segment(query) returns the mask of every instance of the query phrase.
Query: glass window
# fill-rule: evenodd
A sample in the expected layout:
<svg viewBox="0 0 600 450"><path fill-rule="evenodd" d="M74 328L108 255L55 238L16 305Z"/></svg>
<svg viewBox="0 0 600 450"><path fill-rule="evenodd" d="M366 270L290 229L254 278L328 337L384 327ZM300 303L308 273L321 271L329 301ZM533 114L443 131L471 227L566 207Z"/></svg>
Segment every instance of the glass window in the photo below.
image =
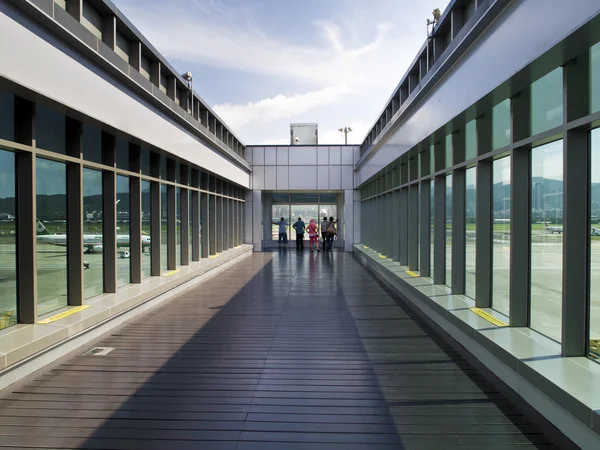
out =
<svg viewBox="0 0 600 450"><path fill-rule="evenodd" d="M188 190L188 198L189 214L188 218L189 220L188 231L189 257L189 261L192 262L193 248L193 235L194 231L193 222L193 214L194 209L192 205L193 199L191 190Z"/></svg>
<svg viewBox="0 0 600 450"><path fill-rule="evenodd" d="M445 284L450 287L452 279L452 175L448 174L446 177L446 209L445 213L446 217L445 219L446 227L445 233L446 245L446 259L445 280Z"/></svg>
<svg viewBox="0 0 600 450"><path fill-rule="evenodd" d="M445 159L446 163L445 167L447 168L452 166L453 164L453 149L452 134L450 134L446 136L445 141Z"/></svg>
<svg viewBox="0 0 600 450"><path fill-rule="evenodd" d="M115 151L115 155L116 167L120 169L126 170L130 170L130 165L129 142L125 139L121 137L116 137Z"/></svg>
<svg viewBox="0 0 600 450"><path fill-rule="evenodd" d="M337 201L337 194L333 193L326 193L324 194L320 194L320 202L323 203L336 203Z"/></svg>
<svg viewBox="0 0 600 450"><path fill-rule="evenodd" d="M531 87L531 133L534 135L561 125L563 118L562 80L563 76L562 67L560 67L533 83Z"/></svg>
<svg viewBox="0 0 600 450"><path fill-rule="evenodd" d="M67 255L66 251L67 237L67 208L66 185L66 164L38 158L36 162L36 204L38 221L38 232L36 250L38 309L38 315L43 315L67 306Z"/></svg>
<svg viewBox="0 0 600 450"><path fill-rule="evenodd" d="M83 209L84 219L83 234L84 256L84 298L89 298L103 293L103 230L102 226L103 216L102 172L85 168L83 170Z"/></svg>
<svg viewBox="0 0 600 450"><path fill-rule="evenodd" d="M278 225L282 217L287 223L286 231L288 239L291 232L291 225L290 210L289 205L277 204L279 205L272 205L272 212L271 216L272 226L272 240L279 240L279 225Z"/></svg>
<svg viewBox="0 0 600 450"><path fill-rule="evenodd" d="M66 154L66 131L65 116L54 110L40 104L36 104L36 111L35 127L36 145L38 148L62 154Z"/></svg>
<svg viewBox="0 0 600 450"><path fill-rule="evenodd" d="M318 198L318 194L316 193L295 193L291 194L291 203L299 203L301 204L305 202L311 202L318 203L319 199Z"/></svg>
<svg viewBox="0 0 600 450"><path fill-rule="evenodd" d="M140 159L141 173L145 175L152 175L150 167L151 163L150 162L150 155L151 153L148 147L141 147L140 155Z"/></svg>
<svg viewBox="0 0 600 450"><path fill-rule="evenodd" d="M600 359L600 280L597 276L600 265L600 127L591 132L591 201L590 212L591 220L590 253L590 327L589 331L590 345L590 350L593 354L594 359Z"/></svg>
<svg viewBox="0 0 600 450"><path fill-rule="evenodd" d="M116 179L117 195L117 288L131 283L130 270L130 212L129 177L118 175Z"/></svg>
<svg viewBox="0 0 600 450"><path fill-rule="evenodd" d="M591 108L590 113L600 111L600 43L598 43L592 47L590 51L590 80L591 84L590 86Z"/></svg>
<svg viewBox="0 0 600 450"><path fill-rule="evenodd" d="M563 158L562 140L531 149L532 170L531 191L531 328L558 341L561 340L562 294L563 214Z"/></svg>
<svg viewBox="0 0 600 450"><path fill-rule="evenodd" d="M417 197L417 218L416 222L417 230L417 240L416 244L417 250L417 270L420 270L421 266L421 250L420 246L421 240L421 230L420 226L421 222L420 220L421 210L420 208L421 204L421 185L420 182L418 186Z"/></svg>
<svg viewBox="0 0 600 450"><path fill-rule="evenodd" d="M465 160L467 161L476 157L477 155L477 139L476 124L476 120L472 120L466 124L465 129Z"/></svg>
<svg viewBox="0 0 600 450"><path fill-rule="evenodd" d="M496 105L492 110L492 149L497 149L511 144L511 122L510 99L507 99Z"/></svg>
<svg viewBox="0 0 600 450"><path fill-rule="evenodd" d="M168 271L168 261L167 259L168 255L167 244L168 246L167 235L167 226L168 210L168 206L167 185L161 185L161 240L160 244L161 250L161 271Z"/></svg>
<svg viewBox="0 0 600 450"><path fill-rule="evenodd" d="M100 128L87 123L83 123L82 130L82 147L83 158L88 161L94 162L100 164L102 163L102 134Z"/></svg>
<svg viewBox="0 0 600 450"><path fill-rule="evenodd" d="M176 262L177 266L181 265L181 243L182 245L181 228L182 209L181 200L181 188L177 186L176 191Z"/></svg>
<svg viewBox="0 0 600 450"><path fill-rule="evenodd" d="M17 320L16 255L16 234L15 219L16 215L15 204L15 155L11 152L0 150L0 246L1 250L0 255L0 330L16 324Z"/></svg>
<svg viewBox="0 0 600 450"><path fill-rule="evenodd" d="M271 196L272 203L274 204L278 203L289 204L290 200L290 198L289 194L285 193L272 193Z"/></svg>
<svg viewBox="0 0 600 450"><path fill-rule="evenodd" d="M510 229L511 207L510 199L511 191L511 159L510 156L493 161L493 233L492 262L493 268L492 291L492 307L509 317L510 279Z"/></svg>
<svg viewBox="0 0 600 450"><path fill-rule="evenodd" d="M430 277L433 278L434 276L434 245L435 235L434 231L435 201L434 203L435 198L434 194L435 190L435 181L432 177L430 185L430 247Z"/></svg>
<svg viewBox="0 0 600 450"><path fill-rule="evenodd" d="M7 92L0 90L0 139L15 141L14 130L14 96Z"/></svg>
<svg viewBox="0 0 600 450"><path fill-rule="evenodd" d="M148 181L141 181L142 199L142 205L141 203L142 211L142 277L151 277L151 272L150 243L147 239L151 234L151 199L150 195L151 183Z"/></svg>
<svg viewBox="0 0 600 450"><path fill-rule="evenodd" d="M476 186L476 167L466 170L465 220L465 225L466 229L465 236L465 284L465 294L469 297L475 299L476 291Z"/></svg>
<svg viewBox="0 0 600 450"><path fill-rule="evenodd" d="M435 147L432 143L432 145L430 145L430 174L436 173L435 172Z"/></svg>

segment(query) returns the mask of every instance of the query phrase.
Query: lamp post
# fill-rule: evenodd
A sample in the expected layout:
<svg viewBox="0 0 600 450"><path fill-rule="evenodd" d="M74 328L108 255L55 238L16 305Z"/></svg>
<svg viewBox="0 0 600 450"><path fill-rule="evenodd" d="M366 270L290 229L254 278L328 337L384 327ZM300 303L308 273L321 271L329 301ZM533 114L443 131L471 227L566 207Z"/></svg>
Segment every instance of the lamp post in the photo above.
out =
<svg viewBox="0 0 600 450"><path fill-rule="evenodd" d="M344 134L345 140L345 145L347 145L347 136L349 132L352 132L352 129L349 127L344 127L337 130Z"/></svg>

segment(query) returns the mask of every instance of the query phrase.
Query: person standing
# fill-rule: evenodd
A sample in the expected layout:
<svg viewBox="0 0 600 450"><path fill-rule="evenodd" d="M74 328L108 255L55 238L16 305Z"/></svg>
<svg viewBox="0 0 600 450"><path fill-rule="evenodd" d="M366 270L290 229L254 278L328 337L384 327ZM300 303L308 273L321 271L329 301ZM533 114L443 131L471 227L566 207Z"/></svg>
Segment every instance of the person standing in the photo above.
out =
<svg viewBox="0 0 600 450"><path fill-rule="evenodd" d="M318 235L318 227L314 219L310 219L309 226L308 224L307 230L309 234L309 243L310 251L312 254L313 250L313 244L317 251L318 252L320 252L319 248Z"/></svg>
<svg viewBox="0 0 600 450"><path fill-rule="evenodd" d="M320 228L323 245L323 249L326 250L326 241L327 243L326 237L326 233L327 227L329 224L327 217L323 217L323 221L321 224Z"/></svg>
<svg viewBox="0 0 600 450"><path fill-rule="evenodd" d="M334 218L332 217L331 216L327 225L326 232L327 247L327 251L332 251L334 238L337 234L337 230L335 226Z"/></svg>
<svg viewBox="0 0 600 450"><path fill-rule="evenodd" d="M297 221L293 226L296 232L296 249L299 250L303 250L304 248L303 240L304 236L305 228L306 228L305 224L299 216Z"/></svg>
<svg viewBox="0 0 600 450"><path fill-rule="evenodd" d="M279 230L278 241L280 247L282 245L287 246L288 241L287 230L287 228L288 224L282 216L280 222L273 222L274 224L279 226Z"/></svg>

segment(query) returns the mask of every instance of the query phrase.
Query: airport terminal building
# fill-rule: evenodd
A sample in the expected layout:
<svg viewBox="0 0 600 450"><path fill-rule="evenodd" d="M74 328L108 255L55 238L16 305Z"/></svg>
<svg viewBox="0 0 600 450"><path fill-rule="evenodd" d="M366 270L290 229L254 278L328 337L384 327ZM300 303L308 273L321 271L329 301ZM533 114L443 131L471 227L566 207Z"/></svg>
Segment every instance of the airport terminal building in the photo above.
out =
<svg viewBox="0 0 600 450"><path fill-rule="evenodd" d="M334 257L350 254L376 277L384 280L417 312L441 329L564 435L581 448L600 448L600 107L600 3L596 0L451 0L360 145L330 145L311 132L307 143L293 137L286 147L243 142L193 89L191 74L180 74L109 0L0 0L0 390L187 288L259 252L279 249L277 221L335 216L338 228Z"/></svg>

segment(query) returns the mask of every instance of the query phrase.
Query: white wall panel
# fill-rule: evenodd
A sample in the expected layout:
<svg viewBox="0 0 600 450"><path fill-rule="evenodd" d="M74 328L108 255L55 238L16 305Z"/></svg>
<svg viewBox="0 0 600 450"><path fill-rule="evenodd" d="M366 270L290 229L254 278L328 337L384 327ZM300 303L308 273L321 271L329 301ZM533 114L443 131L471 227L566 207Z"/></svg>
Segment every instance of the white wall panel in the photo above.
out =
<svg viewBox="0 0 600 450"><path fill-rule="evenodd" d="M255 166L254 168L253 166L252 179L252 189L255 190L260 190L264 189L264 175L265 167L263 166Z"/></svg>
<svg viewBox="0 0 600 450"><path fill-rule="evenodd" d="M277 147L277 165L288 165L289 163L289 151L288 147Z"/></svg>
<svg viewBox="0 0 600 450"><path fill-rule="evenodd" d="M151 104L129 88L90 64L88 60L68 47L36 22L27 18L7 2L0 2L0 76L4 77L121 131L171 153L245 187L249 186L249 174L211 149L173 120L165 118L164 114L155 110Z"/></svg>
<svg viewBox="0 0 600 450"><path fill-rule="evenodd" d="M264 147L254 147L253 154L253 164L254 166L258 165L263 166L265 163L265 151Z"/></svg>
<svg viewBox="0 0 600 450"><path fill-rule="evenodd" d="M354 176L353 166L343 166L341 167L342 179L342 189L353 189L354 187L354 183L353 174Z"/></svg>
<svg viewBox="0 0 600 450"><path fill-rule="evenodd" d="M337 165L339 166L329 166L330 180L329 185L330 183L330 189L333 190L340 190L341 188L341 166Z"/></svg>
<svg viewBox="0 0 600 450"><path fill-rule="evenodd" d="M354 148L352 147L341 147L341 155L342 159L341 164L344 165L354 165Z"/></svg>
<svg viewBox="0 0 600 450"><path fill-rule="evenodd" d="M329 165L329 147L325 146L321 147L318 147L318 164L321 165Z"/></svg>
<svg viewBox="0 0 600 450"><path fill-rule="evenodd" d="M329 167L327 166L318 166L317 169L318 178L317 187L320 190L328 190L330 189L329 182Z"/></svg>
<svg viewBox="0 0 600 450"><path fill-rule="evenodd" d="M341 147L337 147L333 146L329 148L329 164L333 166L334 165L340 165L341 163Z"/></svg>
<svg viewBox="0 0 600 450"><path fill-rule="evenodd" d="M264 167L265 171L265 180L264 189L267 190L273 190L277 189L277 167L275 166L266 166Z"/></svg>
<svg viewBox="0 0 600 450"><path fill-rule="evenodd" d="M285 166L277 167L277 185L276 189L281 190L288 190L289 188L289 166Z"/></svg>
<svg viewBox="0 0 600 450"><path fill-rule="evenodd" d="M277 147L265 147L264 150L265 165L273 165L273 166L277 164Z"/></svg>
<svg viewBox="0 0 600 450"><path fill-rule="evenodd" d="M316 147L300 146L293 146L289 148L289 166L296 165L316 165L317 161L317 151Z"/></svg>
<svg viewBox="0 0 600 450"><path fill-rule="evenodd" d="M251 241L254 245L254 251L262 251L262 191L260 190L253 190L252 193L253 198L252 205L252 209L251 214L246 216L246 222L251 217L252 228L252 241Z"/></svg>
<svg viewBox="0 0 600 450"><path fill-rule="evenodd" d="M317 173L316 166L299 166L295 167L290 167L289 188L291 190L315 190L317 185Z"/></svg>
<svg viewBox="0 0 600 450"><path fill-rule="evenodd" d="M345 230L344 239L344 251L352 251L352 248L354 240L354 214L355 216L354 207L354 189L344 190L344 232Z"/></svg>

